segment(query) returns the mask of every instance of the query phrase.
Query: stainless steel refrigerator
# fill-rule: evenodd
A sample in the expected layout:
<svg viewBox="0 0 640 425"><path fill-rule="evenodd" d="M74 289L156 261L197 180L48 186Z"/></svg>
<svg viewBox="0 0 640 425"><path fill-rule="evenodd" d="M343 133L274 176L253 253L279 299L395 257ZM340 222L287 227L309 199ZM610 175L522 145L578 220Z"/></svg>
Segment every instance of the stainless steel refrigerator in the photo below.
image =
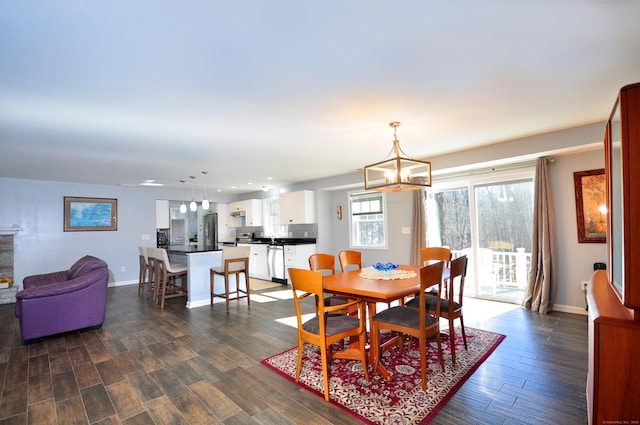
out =
<svg viewBox="0 0 640 425"><path fill-rule="evenodd" d="M218 213L212 213L204 216L203 219L203 227L204 249L209 250L218 250Z"/></svg>

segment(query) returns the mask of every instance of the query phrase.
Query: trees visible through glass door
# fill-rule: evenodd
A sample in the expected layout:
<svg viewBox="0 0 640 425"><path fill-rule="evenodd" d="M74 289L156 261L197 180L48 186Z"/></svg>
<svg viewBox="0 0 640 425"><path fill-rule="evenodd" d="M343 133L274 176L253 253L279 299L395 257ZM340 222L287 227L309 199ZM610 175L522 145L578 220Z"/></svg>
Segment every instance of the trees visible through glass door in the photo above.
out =
<svg viewBox="0 0 640 425"><path fill-rule="evenodd" d="M452 250L454 258L466 254L469 260L465 285L465 295L520 303L524 295L530 268L533 203L533 179L524 180L475 184L468 183L463 187L444 190L432 190L427 192L426 220L428 246L447 246Z"/></svg>

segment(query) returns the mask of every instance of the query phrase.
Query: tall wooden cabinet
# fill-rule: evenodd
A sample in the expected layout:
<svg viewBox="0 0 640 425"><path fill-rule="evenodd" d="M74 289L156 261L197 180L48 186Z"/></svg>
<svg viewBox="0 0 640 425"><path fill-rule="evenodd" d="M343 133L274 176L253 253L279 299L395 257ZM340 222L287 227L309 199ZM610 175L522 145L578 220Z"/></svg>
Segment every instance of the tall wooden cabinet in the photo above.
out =
<svg viewBox="0 0 640 425"><path fill-rule="evenodd" d="M599 270L595 272L588 286L587 298L589 314L589 346L587 392L589 424L640 424L640 244L637 239L640 232L640 169L638 165L640 160L640 83L622 87L607 125L605 135L605 166L607 181L607 241L609 253L608 271Z"/></svg>

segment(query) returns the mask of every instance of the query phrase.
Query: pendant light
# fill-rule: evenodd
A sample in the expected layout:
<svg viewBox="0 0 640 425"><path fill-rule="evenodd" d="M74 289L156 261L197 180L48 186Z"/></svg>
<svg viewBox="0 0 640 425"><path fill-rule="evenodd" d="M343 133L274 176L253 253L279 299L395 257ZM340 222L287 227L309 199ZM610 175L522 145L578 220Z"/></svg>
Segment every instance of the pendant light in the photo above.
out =
<svg viewBox="0 0 640 425"><path fill-rule="evenodd" d="M194 176L190 176L190 177L192 180L192 199L189 206L190 210L190 211L194 212L197 211L197 204L195 201L195 183L194 181L196 177Z"/></svg>
<svg viewBox="0 0 640 425"><path fill-rule="evenodd" d="M206 189L206 179L207 173L206 171L202 171L202 173L204 176L204 193L202 202L202 206L203 210L208 210L210 205L210 204L207 198Z"/></svg>
<svg viewBox="0 0 640 425"><path fill-rule="evenodd" d="M185 195L185 191L184 186L185 180L180 180L181 184L182 182L183 192L183 201L181 205L180 206L180 213L184 214L187 212L187 208L185 199L186 199Z"/></svg>
<svg viewBox="0 0 640 425"><path fill-rule="evenodd" d="M392 150L383 161L373 164L364 167L365 189L383 192L399 192L419 189L431 186L431 163L426 161L422 161L400 156L400 154L406 155L400 147L396 131L401 122L392 122L389 124L394 130L394 138Z"/></svg>

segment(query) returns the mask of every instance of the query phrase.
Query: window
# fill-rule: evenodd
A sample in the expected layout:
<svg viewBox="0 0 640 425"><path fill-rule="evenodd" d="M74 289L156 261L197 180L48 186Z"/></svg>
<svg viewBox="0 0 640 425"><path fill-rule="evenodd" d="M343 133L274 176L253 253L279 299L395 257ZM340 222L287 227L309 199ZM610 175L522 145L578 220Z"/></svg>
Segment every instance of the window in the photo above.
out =
<svg viewBox="0 0 640 425"><path fill-rule="evenodd" d="M351 234L351 247L382 248L386 247L386 240L384 208L384 193L376 192L367 192L363 193L356 193L350 194Z"/></svg>
<svg viewBox="0 0 640 425"><path fill-rule="evenodd" d="M265 236L274 236L276 237L287 236L287 225L280 225L279 205L279 201L277 197L265 199L263 201L263 222L264 224L263 228Z"/></svg>

